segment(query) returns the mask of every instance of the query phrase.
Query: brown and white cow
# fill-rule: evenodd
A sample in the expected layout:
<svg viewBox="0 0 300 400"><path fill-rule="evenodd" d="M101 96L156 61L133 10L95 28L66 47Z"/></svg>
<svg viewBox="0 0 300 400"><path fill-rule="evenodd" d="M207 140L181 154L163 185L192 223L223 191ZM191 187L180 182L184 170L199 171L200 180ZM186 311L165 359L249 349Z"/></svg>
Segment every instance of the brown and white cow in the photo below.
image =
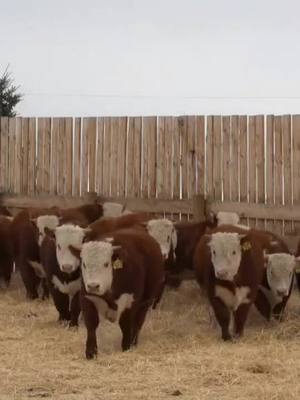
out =
<svg viewBox="0 0 300 400"><path fill-rule="evenodd" d="M259 312L268 320L273 317L281 321L293 287L293 283L294 273L297 261L294 255L290 254L289 250L285 242L278 236L271 232L253 229L249 230L240 227L228 225L223 225L214 230L226 232L237 232L241 234L247 234L253 236L257 244L261 246L264 252L265 265L263 277L262 281L259 286L258 292L255 300L255 304Z"/></svg>
<svg viewBox="0 0 300 400"><path fill-rule="evenodd" d="M199 284L205 288L209 300L222 331L222 336L223 340L231 340L232 337L229 331L229 326L232 312L234 317L234 332L236 336L242 336L245 324L251 304L255 301L259 286L262 280L264 269L264 254L262 249L250 235L229 232L218 232L204 235L200 240L196 248L194 258L195 273Z"/></svg>
<svg viewBox="0 0 300 400"><path fill-rule="evenodd" d="M97 348L96 331L99 324L100 316L108 319L113 322L118 322L122 332L122 351L128 350L132 345L137 345L139 333L143 325L147 311L159 294L164 277L163 257L157 241L143 231L134 229L126 229L111 233L109 238L101 238L83 244L81 252L83 286L81 294L81 302L83 315L87 331L86 356L89 360L97 355Z"/></svg>

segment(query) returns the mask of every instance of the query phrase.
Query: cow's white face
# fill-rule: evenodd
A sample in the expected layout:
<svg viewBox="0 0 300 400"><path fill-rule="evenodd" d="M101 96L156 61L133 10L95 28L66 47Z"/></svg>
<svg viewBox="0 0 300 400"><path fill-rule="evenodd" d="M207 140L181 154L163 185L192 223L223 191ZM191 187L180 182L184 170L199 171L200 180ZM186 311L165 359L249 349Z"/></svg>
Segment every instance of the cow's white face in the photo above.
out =
<svg viewBox="0 0 300 400"><path fill-rule="evenodd" d="M160 246L163 257L167 258L170 252L171 246L173 246L174 256L175 258L175 251L177 244L177 233L173 223L167 219L156 219L148 221L147 226L147 230L150 236L151 236L157 241Z"/></svg>
<svg viewBox="0 0 300 400"><path fill-rule="evenodd" d="M103 217L117 217L121 216L123 211L124 207L122 204L110 202L105 202L103 205Z"/></svg>
<svg viewBox="0 0 300 400"><path fill-rule="evenodd" d="M235 225L239 223L239 215L235 213L231 212L218 212L217 215L218 226L221 225L227 224L230 225Z"/></svg>
<svg viewBox="0 0 300 400"><path fill-rule="evenodd" d="M280 297L288 296L291 285L294 271L296 266L296 262L295 257L289 254L281 253L273 253L265 256L266 260L266 264L267 280L271 290L275 296Z"/></svg>
<svg viewBox="0 0 300 400"><path fill-rule="evenodd" d="M211 235L211 238L208 244L211 254L211 260L214 268L215 276L219 279L225 280L232 281L238 270L240 265L242 256L242 252L240 240L245 235L240 235L236 233L222 233L218 232Z"/></svg>
<svg viewBox="0 0 300 400"><path fill-rule="evenodd" d="M103 295L111 289L113 277L112 255L113 257L114 246L110 243L102 241L91 241L83 244L81 252L81 268L83 281L87 292L99 295Z"/></svg>
<svg viewBox="0 0 300 400"><path fill-rule="evenodd" d="M80 260L74 253L73 249L80 251L83 241L85 234L85 230L78 226L66 224L56 228L55 232L56 244L56 254L59 266L62 272L71 273L78 269L80 265Z"/></svg>
<svg viewBox="0 0 300 400"><path fill-rule="evenodd" d="M43 216L39 216L36 220L36 224L38 228L39 234L38 243L40 247L42 243L42 242L45 237L46 233L45 232L45 228L47 228L53 231L58 227L59 223L59 219L57 216L51 215L45 215Z"/></svg>

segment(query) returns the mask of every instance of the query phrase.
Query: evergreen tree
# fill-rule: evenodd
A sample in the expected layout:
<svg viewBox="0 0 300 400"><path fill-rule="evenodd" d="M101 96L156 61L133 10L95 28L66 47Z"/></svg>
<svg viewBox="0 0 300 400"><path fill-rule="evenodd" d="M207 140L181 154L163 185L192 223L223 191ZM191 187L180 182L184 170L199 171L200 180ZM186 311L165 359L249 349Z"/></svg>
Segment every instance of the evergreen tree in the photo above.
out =
<svg viewBox="0 0 300 400"><path fill-rule="evenodd" d="M5 71L1 77L0 75L0 116L13 117L17 114L14 110L15 106L20 102L22 98L22 94L18 92L19 89L20 88L14 85L14 81L7 67Z"/></svg>

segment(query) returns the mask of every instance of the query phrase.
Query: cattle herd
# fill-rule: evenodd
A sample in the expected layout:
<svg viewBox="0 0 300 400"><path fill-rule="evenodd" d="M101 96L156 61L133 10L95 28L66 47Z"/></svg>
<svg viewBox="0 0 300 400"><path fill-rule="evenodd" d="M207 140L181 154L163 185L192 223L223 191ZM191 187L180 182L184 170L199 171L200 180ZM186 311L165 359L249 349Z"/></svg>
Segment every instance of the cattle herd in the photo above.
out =
<svg viewBox="0 0 300 400"><path fill-rule="evenodd" d="M114 203L90 204L68 209L50 208L30 208L20 211L13 218L5 207L0 207L0 277L8 287L14 270L19 271L25 288L27 297L31 299L51 297L58 313L58 321L76 328L81 311L87 332L86 356L89 360L97 355L96 331L101 318L118 323L122 333L122 349L127 350L138 343L138 337L149 308L155 308L160 300L166 285L178 287L185 271L189 269L205 292L221 330L223 340L230 340L243 334L245 323L252 303L267 320L274 318L283 321L285 308L293 288L294 276L300 287L300 277L297 273L297 264L300 251L292 254L282 239L273 233L249 228L239 224L239 216L234 213L219 213L201 222L176 222L163 218L155 218L147 213L133 213ZM233 317L233 332L229 332L231 317Z"/></svg>

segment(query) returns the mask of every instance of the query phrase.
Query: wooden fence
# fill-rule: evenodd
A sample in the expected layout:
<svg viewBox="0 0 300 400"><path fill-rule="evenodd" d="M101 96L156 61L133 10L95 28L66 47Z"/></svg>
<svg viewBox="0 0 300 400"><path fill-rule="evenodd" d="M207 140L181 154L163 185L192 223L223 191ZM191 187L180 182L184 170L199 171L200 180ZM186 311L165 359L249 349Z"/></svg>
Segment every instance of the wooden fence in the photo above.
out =
<svg viewBox="0 0 300 400"><path fill-rule="evenodd" d="M233 209L237 207L250 225L269 228L280 233L291 233L300 231L300 215L294 206L300 201L300 115L268 116L258 115L254 116L221 116L144 117L58 118L1 118L0 153L0 192L29 196L42 194L77 197L88 191L96 192L107 198L130 198L189 201L196 194L203 194L212 201L212 209ZM258 208L263 205L258 214L251 213L251 206ZM276 216L283 206L290 212ZM187 213L186 207L182 213Z"/></svg>

